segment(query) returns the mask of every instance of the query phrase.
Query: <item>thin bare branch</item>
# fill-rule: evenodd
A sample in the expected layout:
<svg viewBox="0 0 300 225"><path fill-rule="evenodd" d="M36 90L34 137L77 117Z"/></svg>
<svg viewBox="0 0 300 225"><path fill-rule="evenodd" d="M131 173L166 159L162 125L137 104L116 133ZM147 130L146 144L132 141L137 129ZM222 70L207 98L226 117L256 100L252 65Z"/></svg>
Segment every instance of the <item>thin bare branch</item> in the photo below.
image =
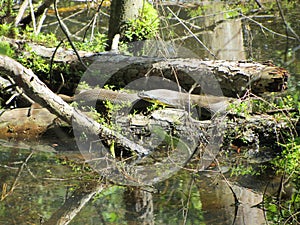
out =
<svg viewBox="0 0 300 225"><path fill-rule="evenodd" d="M205 46L203 42L191 31L179 17L177 17L177 16L168 6L167 8L171 13L180 23L196 40L199 43L210 53L210 55L214 57L214 59L217 59L216 55L209 49Z"/></svg>
<svg viewBox="0 0 300 225"><path fill-rule="evenodd" d="M12 194L15 188L17 187L19 179L20 179L21 175L22 171L23 173L24 168L29 160L33 154L34 153L32 150L31 152L24 161L20 167L13 183L9 191L7 192L6 193L6 188L4 185L2 190L1 201L2 201L7 197Z"/></svg>

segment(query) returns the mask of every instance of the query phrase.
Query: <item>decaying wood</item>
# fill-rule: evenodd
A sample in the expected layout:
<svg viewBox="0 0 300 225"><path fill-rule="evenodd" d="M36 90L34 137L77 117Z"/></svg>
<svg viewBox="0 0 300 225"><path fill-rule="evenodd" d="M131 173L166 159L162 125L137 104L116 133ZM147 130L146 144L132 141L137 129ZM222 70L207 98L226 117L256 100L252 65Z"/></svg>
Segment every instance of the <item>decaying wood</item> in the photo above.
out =
<svg viewBox="0 0 300 225"><path fill-rule="evenodd" d="M289 76L288 72L284 69L271 64L263 64L255 62L230 61L218 60L180 59L163 59L140 57L133 57L121 55L100 55L98 56L88 57L84 60L91 60L90 63L95 62L98 68L115 68L111 72L110 77L105 84L120 84L120 86L124 86L133 81L145 77L156 76L169 79L177 83L187 91L197 82L200 87L194 89L194 93L199 93L201 89L206 94L223 95L229 97L236 97L241 96L249 90L253 93L258 94L266 92L277 92L287 89L287 80ZM92 82L101 83L101 81L94 80ZM104 75L111 71L108 69ZM222 92L217 91L221 88Z"/></svg>
<svg viewBox="0 0 300 225"><path fill-rule="evenodd" d="M56 116L50 113L47 109L43 108L35 109L31 110L31 108L17 108L15 109L7 110L2 113L0 117L0 139L7 139L24 140L22 139L31 140L38 139L42 134L48 130L50 126L55 124Z"/></svg>
<svg viewBox="0 0 300 225"><path fill-rule="evenodd" d="M103 80L93 80L97 84L103 84L104 75L108 76L108 80L104 80L108 84L118 85L120 87L124 87L129 83L137 79L152 76L156 76L166 78L176 82L188 92L196 81L201 86L209 85L209 90L215 90L219 88L211 85L216 85L220 87L224 96L231 97L243 96L244 93L249 90L255 94L260 94L266 92L277 92L287 89L287 80L290 74L284 69L276 66L269 62L264 63L241 61L210 60L190 59L182 59L178 58L172 59L145 57L135 57L123 55L102 53L94 54L89 52L79 51L79 54L86 65L90 65L94 63L99 70L99 74ZM59 48L54 57L54 62L71 65L69 69L73 74L73 78L77 76L77 80L80 80L79 73L87 70L79 62L73 51ZM48 48L32 43L28 43L32 51L45 59L50 61L56 48ZM22 41L18 41L2 37L1 40L9 42L17 49L19 49L20 53L29 54L24 52ZM199 93L201 88L194 89L194 93ZM63 74L65 71L57 71ZM212 84L215 79L216 83ZM65 78L69 77L66 74ZM208 90L203 91L208 93Z"/></svg>
<svg viewBox="0 0 300 225"><path fill-rule="evenodd" d="M18 86L23 88L27 95L31 98L37 103L46 108L52 113L56 115L64 121L74 126L81 127L81 131L90 134L90 133L96 136L100 135L102 138L109 139L114 139L117 143L126 148L135 151L139 154L143 155L148 154L148 151L142 147L132 142L124 137L118 133L113 131L89 118L63 101L60 97L55 94L42 83L34 73L30 70L24 67L19 63L12 59L6 56L0 56L0 73L12 77L15 81Z"/></svg>
<svg viewBox="0 0 300 225"><path fill-rule="evenodd" d="M100 131L100 136L105 139L114 139L118 140L119 144L131 149L136 149L141 154L145 154L149 152L144 148L135 143L128 141L128 139L100 125L77 110L74 109L63 101L55 94L50 91L33 73L33 72L25 68L13 60L5 56L1 56L0 67L0 71L2 74L6 74L14 78L15 82L24 89L27 94L35 101L44 107L46 107L52 113L71 125L72 120L73 118L73 125L77 125L84 132L89 132L97 135ZM217 70L218 69L224 73L226 67L229 74L238 71L236 76L250 76L251 72L246 72L239 74L242 70L234 67L235 66L241 68L242 64L245 71L254 70L260 71L260 75L262 78L265 70L266 75L274 73L274 77L278 75L276 72L280 68L259 64L255 67L253 63L244 63L230 62L222 62L223 65L229 65L221 69L221 64L214 69L213 69L217 62L207 61L202 61L187 59L183 60L177 59L178 60L163 61L152 64L152 68L166 68L170 65L175 65L188 73L190 67L196 68L192 71L196 71L202 67L201 65L205 64L205 68L211 68L209 71ZM137 79L132 75L134 74L131 69L132 64L139 65L145 65L148 59L123 56L118 55L116 56L104 55L102 56L96 56L99 60L98 64L103 62L108 67L114 64L114 68L119 71L118 74L127 71L128 79ZM118 58L121 66L125 61L127 66L129 60L129 66L125 69L116 67L114 63L116 58ZM287 75L284 71L281 75ZM144 68L144 73L148 70ZM141 74L136 74L136 76L141 76ZM182 65L189 65L186 67Z"/></svg>

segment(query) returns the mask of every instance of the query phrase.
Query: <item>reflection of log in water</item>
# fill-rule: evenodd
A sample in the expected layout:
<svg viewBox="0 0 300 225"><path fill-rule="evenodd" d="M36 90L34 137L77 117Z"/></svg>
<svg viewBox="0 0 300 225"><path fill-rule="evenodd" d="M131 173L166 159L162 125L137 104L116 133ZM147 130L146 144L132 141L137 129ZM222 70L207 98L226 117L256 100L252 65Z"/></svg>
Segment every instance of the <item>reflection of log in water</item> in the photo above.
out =
<svg viewBox="0 0 300 225"><path fill-rule="evenodd" d="M210 173L209 177L203 176L195 180L195 184L197 185L201 199L203 214L205 221L209 224L219 224L220 220L224 224L266 224L266 218L264 214L264 210L256 206L262 203L265 194L270 195L268 194L274 195L277 191L280 184L277 177L272 178L267 174L259 176L251 176L239 177L239 179L234 182L227 183L222 177L218 177L218 173ZM240 204L235 204L235 200L232 192L233 191L236 196ZM231 191L228 185L229 183L232 187L232 191Z"/></svg>
<svg viewBox="0 0 300 225"><path fill-rule="evenodd" d="M95 184L87 184L83 187L76 190L55 213L53 213L50 219L44 223L42 224L49 225L66 225L70 223L73 219L80 211L90 200L95 194L99 193L104 189L104 185L98 183Z"/></svg>
<svg viewBox="0 0 300 225"><path fill-rule="evenodd" d="M225 182L223 180L219 180L217 184L205 185L200 184L199 189L202 205L203 215L208 224L216 224L220 221L223 221L222 224L233 224L234 219L236 224L265 224L265 220L263 210L256 208L252 208L252 206L258 204L262 199L262 195L257 194L253 192L249 189L233 185L233 189L239 200L241 204L237 206L234 205L234 199L232 193ZM201 182L212 182L207 180ZM237 208L237 213L235 216L235 212Z"/></svg>

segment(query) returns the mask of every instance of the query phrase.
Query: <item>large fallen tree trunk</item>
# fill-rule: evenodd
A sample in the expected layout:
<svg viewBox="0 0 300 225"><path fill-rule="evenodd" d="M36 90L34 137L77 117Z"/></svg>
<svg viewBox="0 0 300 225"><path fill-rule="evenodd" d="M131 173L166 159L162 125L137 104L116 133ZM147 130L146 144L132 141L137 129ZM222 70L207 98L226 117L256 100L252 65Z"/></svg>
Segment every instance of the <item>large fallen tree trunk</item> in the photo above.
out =
<svg viewBox="0 0 300 225"><path fill-rule="evenodd" d="M72 82L68 82L69 75L64 71L54 71L58 74L63 74L67 84L73 83L75 87L81 78L82 71L88 74L86 67L92 64L98 68L102 80L92 80L98 84L105 82L105 84L112 84L120 88L137 79L152 76L157 76L169 79L176 82L187 91L197 82L201 85L207 84L212 85L210 80L215 79L220 87L224 96L231 97L243 96L244 93L249 90L255 94L260 94L266 92L274 92L281 91L287 88L287 80L290 74L284 69L276 66L269 62L265 63L242 61L208 60L192 59L170 59L150 57L135 57L123 55L102 53L97 54L81 51L78 52L86 66L82 65L73 51L60 48L55 52L56 48L49 48L31 43L26 43L34 53L49 61L53 58L53 62L64 65L69 64L68 73L72 73ZM10 39L3 37L0 40L9 42L19 54L30 55L24 48L24 42ZM201 88L194 89L194 93L199 93Z"/></svg>
<svg viewBox="0 0 300 225"><path fill-rule="evenodd" d="M192 92L197 94L201 92L207 94L212 94L216 95L215 91L221 89L222 93L216 93L229 97L241 97L248 91L257 94L261 94L265 92L277 92L287 89L287 82L289 74L285 69L277 67L271 63L265 64L254 62L216 60L212 61L208 60L192 59L168 59L140 57L133 57L121 55L113 55L101 54L98 56L90 56L83 59L87 62L92 63L92 66L100 69L105 68L104 73L98 73L101 79L93 77L92 80L95 83L100 84L106 79L104 84L113 84L123 87L131 82L140 78L155 76L168 79L175 82L187 91L194 87L196 82L198 85ZM90 76L87 71L84 76ZM162 89L161 83L157 84Z"/></svg>
<svg viewBox="0 0 300 225"><path fill-rule="evenodd" d="M152 162L150 157L141 157L147 155L151 152L142 146L132 141L119 133L108 128L102 124L96 122L78 110L72 107L65 102L58 96L49 90L44 83L42 83L32 71L26 68L11 58L4 56L0 56L0 73L9 76L14 79L17 85L23 89L30 98L66 122L72 125L78 136L88 136L87 141L81 141L77 142L78 147L87 154L85 157L90 165L104 176L106 176L118 182L135 185L150 185L169 176L180 169L191 157L197 148L201 148L204 146L199 147L199 142L204 144L203 137L199 132L195 132L191 129L186 129L188 134L186 139L182 137L173 139L172 136L159 127L155 129L158 138L164 138L157 143L171 143L171 146L166 148L164 152L167 155L160 160ZM126 165L122 151L121 156L121 161L116 161L116 157L110 157L115 155L114 149L110 147L111 153L110 155L107 150L102 151L100 141L103 140L109 140L131 152L135 151L139 156L137 161L133 161ZM212 157L208 154L207 158L211 161ZM194 123L188 123L193 127ZM146 162L150 164L145 167ZM198 134L201 137L197 138Z"/></svg>

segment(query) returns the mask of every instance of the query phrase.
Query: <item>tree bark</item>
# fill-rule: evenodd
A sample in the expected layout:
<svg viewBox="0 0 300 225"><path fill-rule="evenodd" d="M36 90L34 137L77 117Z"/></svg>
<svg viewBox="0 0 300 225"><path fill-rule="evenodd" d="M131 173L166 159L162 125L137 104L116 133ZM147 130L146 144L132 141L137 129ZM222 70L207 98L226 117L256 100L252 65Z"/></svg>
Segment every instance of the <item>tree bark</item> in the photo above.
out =
<svg viewBox="0 0 300 225"><path fill-rule="evenodd" d="M125 148L136 151L139 155L145 155L149 152L144 148L132 142L123 136L118 133L113 131L89 118L78 110L72 107L65 102L58 96L51 91L44 83L40 81L38 77L30 70L24 67L19 63L9 57L0 55L0 74L4 74L11 77L15 81L18 86L22 88L29 97L37 103L46 108L52 113L56 115L64 121L71 125L81 127L83 132L97 136L99 135L106 140L111 139L115 140L117 144L119 144Z"/></svg>
<svg viewBox="0 0 300 225"><path fill-rule="evenodd" d="M187 91L197 83L202 87L195 88L193 93L197 94L201 93L216 95L223 95L227 97L240 97L249 91L255 94L261 94L265 92L279 92L287 89L287 81L289 77L288 71L269 63L265 64L256 62L216 60L203 60L191 58L187 59L175 58L177 59L168 59L144 57L133 57L122 55L107 55L103 54L85 58L90 64L94 62L98 68L114 68L110 70L110 77L106 84L119 84L121 88L126 86L129 83L140 78L154 76L168 79L178 84ZM97 80L93 80L94 83L100 84L103 81ZM222 92L216 93L214 91L221 88ZM164 88L160 82L157 87Z"/></svg>
<svg viewBox="0 0 300 225"><path fill-rule="evenodd" d="M112 0L109 24L108 36L108 40L107 44L108 44L107 50L111 50L112 41L114 37L116 34L120 34L122 37L122 33L121 29L124 24L128 21L133 20L138 18L139 14L139 10L142 9L143 5L143 0Z"/></svg>
<svg viewBox="0 0 300 225"><path fill-rule="evenodd" d="M205 60L190 58L182 58L169 59L149 57L134 57L117 54L100 53L96 54L79 50L79 54L85 64L90 65L96 65L100 69L104 69L108 71L110 78L106 83L121 88L133 81L140 78L152 76L167 78L175 82L178 82L181 87L188 91L194 85L195 81L208 82L215 78L225 97L241 97L248 91L253 93L259 95L265 92L279 92L287 89L287 81L290 75L286 69L276 66L271 63L265 63L242 61L210 60ZM81 65L73 51L63 49L59 49L54 57L54 63L70 64L69 73L73 73L72 80L80 80L79 73L87 70ZM32 43L28 43L34 53L50 61L55 48L48 48ZM2 37L0 40L7 41L18 50L18 46L21 46L25 43ZM64 75L65 71L56 71L57 74L62 74L66 79L70 75ZM193 93L200 93L199 88L196 88ZM19 51L24 53L24 49L19 48ZM94 80L99 85L101 82ZM69 81L65 80L69 85Z"/></svg>

